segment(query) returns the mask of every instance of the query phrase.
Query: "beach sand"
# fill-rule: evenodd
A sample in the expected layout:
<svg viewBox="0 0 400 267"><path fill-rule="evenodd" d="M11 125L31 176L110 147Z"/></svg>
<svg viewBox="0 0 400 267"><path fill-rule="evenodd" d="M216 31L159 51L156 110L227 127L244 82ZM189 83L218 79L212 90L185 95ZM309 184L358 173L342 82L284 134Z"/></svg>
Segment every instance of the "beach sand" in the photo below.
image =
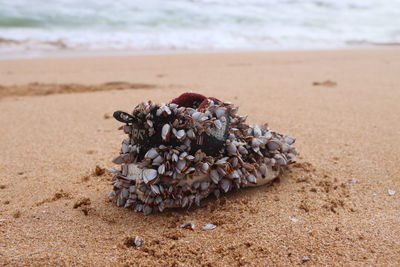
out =
<svg viewBox="0 0 400 267"><path fill-rule="evenodd" d="M400 48L330 51L300 51L185 54L0 60L0 265L21 266L68 265L109 266L272 266L304 265L313 266L399 266L400 258ZM111 189L111 175L94 168L113 168L112 158L117 155L124 135L118 128L121 124L110 117L115 109L130 110L140 101L149 100L167 102L184 91L194 91L235 103L240 107L239 112L248 115L248 123L269 123L271 129L298 137L295 145L299 153L298 162L273 185L233 192L218 200L211 198L199 209L169 211L147 216L119 207L105 197ZM128 246L136 235L144 239L140 249ZM191 221L196 224L195 230L181 229L178 225ZM217 224L216 230L204 231L201 226L208 223ZM388 189L398 192L389 196Z"/></svg>

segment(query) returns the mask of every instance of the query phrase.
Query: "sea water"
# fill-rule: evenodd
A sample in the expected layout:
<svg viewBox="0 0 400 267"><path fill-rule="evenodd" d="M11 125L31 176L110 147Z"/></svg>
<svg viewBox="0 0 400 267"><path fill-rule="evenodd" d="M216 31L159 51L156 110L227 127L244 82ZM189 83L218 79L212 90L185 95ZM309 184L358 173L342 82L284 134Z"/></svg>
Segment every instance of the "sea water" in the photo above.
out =
<svg viewBox="0 0 400 267"><path fill-rule="evenodd" d="M400 43L400 0L205 0L47 0L0 0L0 56L14 55L27 56L41 55L49 52L66 51L108 51L137 52L182 51L248 50L283 49L311 49L336 48L365 45L396 45Z"/></svg>

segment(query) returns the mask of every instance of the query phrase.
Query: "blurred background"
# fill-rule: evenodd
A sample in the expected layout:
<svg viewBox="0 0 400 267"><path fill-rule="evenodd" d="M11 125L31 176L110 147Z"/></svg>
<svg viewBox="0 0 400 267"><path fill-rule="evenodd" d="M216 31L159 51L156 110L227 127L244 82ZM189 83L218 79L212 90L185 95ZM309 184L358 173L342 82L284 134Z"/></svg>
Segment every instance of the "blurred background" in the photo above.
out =
<svg viewBox="0 0 400 267"><path fill-rule="evenodd" d="M398 45L400 41L400 0L358 0L354 1L340 0L164 0L149 0L143 1L123 0L0 0L0 57L31 57L47 55L88 54L149 53L157 52L186 51L309 49L341 48L352 46Z"/></svg>

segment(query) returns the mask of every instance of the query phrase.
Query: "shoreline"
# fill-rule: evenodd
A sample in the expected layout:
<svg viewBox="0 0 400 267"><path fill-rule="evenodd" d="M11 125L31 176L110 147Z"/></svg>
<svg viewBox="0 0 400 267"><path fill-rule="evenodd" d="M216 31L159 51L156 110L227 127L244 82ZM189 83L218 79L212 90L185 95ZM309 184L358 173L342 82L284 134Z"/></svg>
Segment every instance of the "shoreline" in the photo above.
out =
<svg viewBox="0 0 400 267"><path fill-rule="evenodd" d="M19 52L11 52L6 55L0 53L0 61L4 60L23 59L32 59L55 58L64 58L87 57L102 57L125 56L156 55L197 54L208 54L231 53L246 53L257 52L261 53L270 52L295 52L330 51L355 50L387 49L400 47L400 44L377 44L355 45L349 45L326 47L308 47L293 49L295 48L270 48L262 49L264 48L256 49L209 49L211 50L203 49L197 50L193 49L183 50L143 50L139 51L129 50L70 50L46 51L37 51L31 54L22 54Z"/></svg>

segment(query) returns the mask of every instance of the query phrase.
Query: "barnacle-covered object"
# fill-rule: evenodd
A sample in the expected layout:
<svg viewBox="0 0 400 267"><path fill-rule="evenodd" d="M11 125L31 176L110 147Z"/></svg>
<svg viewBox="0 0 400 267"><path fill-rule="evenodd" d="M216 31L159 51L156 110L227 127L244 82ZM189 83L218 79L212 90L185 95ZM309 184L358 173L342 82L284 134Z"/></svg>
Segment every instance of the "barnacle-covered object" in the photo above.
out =
<svg viewBox="0 0 400 267"><path fill-rule="evenodd" d="M140 211L147 215L155 211L162 211L166 208L189 208L192 204L200 205L201 200L212 194L217 197L232 190L252 186L259 186L270 182L286 169L286 166L296 161L296 150L292 145L296 139L271 131L268 126L249 125L245 123L246 117L237 115L238 108L231 103L220 101L214 98L207 98L199 94L185 93L168 104L157 104L150 101L144 102L136 106L132 113L116 111L114 117L125 124L120 128L129 136L123 140L120 154L112 161L122 167L118 170L114 169L113 190L109 195L120 206Z"/></svg>

